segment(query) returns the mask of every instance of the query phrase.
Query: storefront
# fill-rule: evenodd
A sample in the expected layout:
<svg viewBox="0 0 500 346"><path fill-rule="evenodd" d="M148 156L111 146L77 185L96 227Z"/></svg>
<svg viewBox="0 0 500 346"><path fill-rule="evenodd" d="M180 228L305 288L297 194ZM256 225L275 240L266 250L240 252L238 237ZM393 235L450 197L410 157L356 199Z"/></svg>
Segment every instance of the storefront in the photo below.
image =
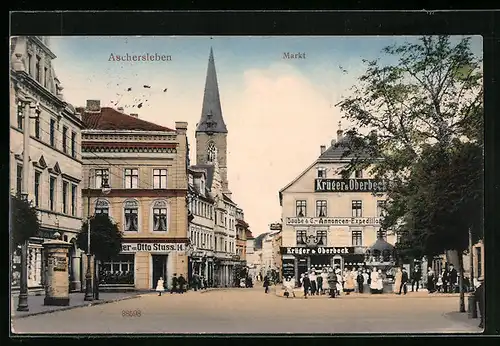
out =
<svg viewBox="0 0 500 346"><path fill-rule="evenodd" d="M364 256L362 252L354 247L281 247L280 249L282 256L282 273L284 277L294 277L297 281L302 274L307 272L312 269L319 271L323 269L338 267L343 270L345 268L355 268L364 266Z"/></svg>
<svg viewBox="0 0 500 346"><path fill-rule="evenodd" d="M197 251L192 253L188 260L189 261L188 274L189 281L190 283L194 274L206 281L206 285L210 288L213 284L214 263L213 254L211 251Z"/></svg>
<svg viewBox="0 0 500 346"><path fill-rule="evenodd" d="M133 242L123 241L121 254L112 260L103 262L100 269L101 280L103 289L115 287L124 288L134 288L138 290L142 290L155 289L157 281L161 276L164 280L167 288L171 287L171 280L174 273L185 272L182 267L188 261L183 259L185 255L186 244L182 243L168 243L155 241L145 242Z"/></svg>

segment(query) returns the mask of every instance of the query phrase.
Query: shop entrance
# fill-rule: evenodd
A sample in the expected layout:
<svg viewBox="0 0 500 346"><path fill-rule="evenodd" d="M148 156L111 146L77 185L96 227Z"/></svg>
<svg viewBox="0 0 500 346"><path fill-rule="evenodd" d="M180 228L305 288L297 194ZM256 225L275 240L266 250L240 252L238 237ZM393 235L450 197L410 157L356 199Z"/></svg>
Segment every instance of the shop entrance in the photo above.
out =
<svg viewBox="0 0 500 346"><path fill-rule="evenodd" d="M297 265L298 269L297 271L298 277L295 279L299 279L301 275L302 274L307 272L308 271L308 267L307 258L298 258L297 261Z"/></svg>
<svg viewBox="0 0 500 346"><path fill-rule="evenodd" d="M344 268L343 258L339 256L335 256L333 259L333 263L332 264L334 269L339 268L342 272Z"/></svg>
<svg viewBox="0 0 500 346"><path fill-rule="evenodd" d="M155 289L158 281L161 276L165 282L165 284L167 284L166 279L167 281L167 263L168 255L152 255L152 277L151 288Z"/></svg>

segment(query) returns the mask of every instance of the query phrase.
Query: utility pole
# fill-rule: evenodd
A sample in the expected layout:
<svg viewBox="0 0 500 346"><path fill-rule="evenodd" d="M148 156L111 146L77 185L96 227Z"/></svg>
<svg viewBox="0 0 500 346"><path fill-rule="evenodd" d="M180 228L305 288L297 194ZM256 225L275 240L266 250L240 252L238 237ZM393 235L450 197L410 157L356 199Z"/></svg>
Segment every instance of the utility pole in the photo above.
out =
<svg viewBox="0 0 500 346"><path fill-rule="evenodd" d="M87 200L87 255L87 267L85 279L86 283L84 301L92 301L94 297L92 287L91 260L90 243L91 231L91 219L90 215L91 209L91 198L90 194L91 184L91 171L89 167L88 176L88 184L87 189L88 193Z"/></svg>
<svg viewBox="0 0 500 346"><path fill-rule="evenodd" d="M475 291L474 280L474 262L473 249L472 234L471 229L470 227L468 232L469 238L469 246L470 276L470 284L474 289ZM477 318L477 303L476 301L474 292L470 292L468 298L468 306L469 314L470 318Z"/></svg>

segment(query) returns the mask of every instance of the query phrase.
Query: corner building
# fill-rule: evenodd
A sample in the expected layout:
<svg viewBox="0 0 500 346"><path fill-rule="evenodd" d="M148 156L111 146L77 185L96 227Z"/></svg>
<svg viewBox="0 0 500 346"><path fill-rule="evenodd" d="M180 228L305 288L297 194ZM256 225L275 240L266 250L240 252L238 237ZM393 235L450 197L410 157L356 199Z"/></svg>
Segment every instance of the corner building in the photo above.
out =
<svg viewBox="0 0 500 346"><path fill-rule="evenodd" d="M372 245L383 243L390 247L396 242L396 236L391 234L380 228L380 221L385 200L383 183L376 181L369 176L367 171L357 171L348 179L341 179L340 170L351 161L349 157L343 157L349 136L343 136L343 131L339 128L336 140L332 140L330 148L321 145L319 157L296 178L279 192L283 223L281 255L282 263L282 273L284 277L291 276L298 279L300 275L310 269L320 269L330 266L338 266L342 269L364 266L367 255Z"/></svg>
<svg viewBox="0 0 500 346"><path fill-rule="evenodd" d="M134 289L141 290L154 289L159 277L163 277L169 289L171 285L171 279L174 273L187 277L188 262L186 254L188 219L186 200L187 194L187 122L175 122L175 130L139 119L137 114L128 115L112 108L101 108L99 100L89 100L82 111L85 128L82 132L82 154L84 166L84 216L88 216L88 201L90 196L90 214L107 213L123 233L122 253L116 258L101 265L102 290L123 289ZM103 179L107 179L112 191L106 195L102 195L101 188Z"/></svg>

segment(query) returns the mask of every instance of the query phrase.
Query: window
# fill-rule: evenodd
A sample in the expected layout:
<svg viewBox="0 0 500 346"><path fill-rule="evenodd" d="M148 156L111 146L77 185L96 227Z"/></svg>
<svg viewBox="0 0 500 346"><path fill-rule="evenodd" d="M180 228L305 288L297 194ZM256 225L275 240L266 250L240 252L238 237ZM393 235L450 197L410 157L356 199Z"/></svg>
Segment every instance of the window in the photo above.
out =
<svg viewBox="0 0 500 346"><path fill-rule="evenodd" d="M109 174L109 169L96 169L95 172L95 188L99 189L103 186L103 182L108 180Z"/></svg>
<svg viewBox="0 0 500 346"><path fill-rule="evenodd" d="M319 217L326 217L327 215L327 201L325 200L320 200L316 201L316 216Z"/></svg>
<svg viewBox="0 0 500 346"><path fill-rule="evenodd" d="M167 231L167 203L164 201L156 201L153 206L153 231Z"/></svg>
<svg viewBox="0 0 500 346"><path fill-rule="evenodd" d="M49 184L49 204L50 210L54 211L55 207L55 194L56 182L56 178L54 177L50 177Z"/></svg>
<svg viewBox="0 0 500 346"><path fill-rule="evenodd" d="M39 117L36 117L35 120L35 137L38 139L40 139L40 121Z"/></svg>
<svg viewBox="0 0 500 346"><path fill-rule="evenodd" d="M317 171L317 178L326 178L326 168L318 168Z"/></svg>
<svg viewBox="0 0 500 346"><path fill-rule="evenodd" d="M307 231L303 230L300 230L296 231L296 241L297 245L306 245L307 241Z"/></svg>
<svg viewBox="0 0 500 346"><path fill-rule="evenodd" d="M68 128L65 126L63 126L63 130L62 135L63 136L62 141L62 148L65 154L67 151L67 142Z"/></svg>
<svg viewBox="0 0 500 346"><path fill-rule="evenodd" d="M327 231L317 231L316 236L317 245L327 246Z"/></svg>
<svg viewBox="0 0 500 346"><path fill-rule="evenodd" d="M382 229L379 229L377 232L377 239L381 239L385 241L387 241L387 231Z"/></svg>
<svg viewBox="0 0 500 346"><path fill-rule="evenodd" d="M76 216L76 212L77 194L77 185L72 184L71 189L71 214L72 216Z"/></svg>
<svg viewBox="0 0 500 346"><path fill-rule="evenodd" d="M355 246L362 246L362 231L352 231L352 245Z"/></svg>
<svg viewBox="0 0 500 346"><path fill-rule="evenodd" d="M304 200L300 200L296 201L296 216L299 217L305 217L306 215L306 201Z"/></svg>
<svg viewBox="0 0 500 346"><path fill-rule="evenodd" d="M20 195L23 191L22 192L23 182L23 166L18 164L17 166L16 175L16 193Z"/></svg>
<svg viewBox="0 0 500 346"><path fill-rule="evenodd" d="M40 63L41 65L41 60L40 56L36 56L35 73L35 77L38 82L41 82L41 69Z"/></svg>
<svg viewBox="0 0 500 346"><path fill-rule="evenodd" d="M352 203L352 217L362 217L362 201L360 200L353 200Z"/></svg>
<svg viewBox="0 0 500 346"><path fill-rule="evenodd" d="M167 187L167 170L165 169L153 169L153 188L156 189L166 189Z"/></svg>
<svg viewBox="0 0 500 346"><path fill-rule="evenodd" d="M385 201L383 200L377 200L377 209L376 216L379 217L383 217L384 215L385 210L384 209L385 205Z"/></svg>
<svg viewBox="0 0 500 346"><path fill-rule="evenodd" d="M134 285L134 254L123 254L118 256L114 259L110 261L103 262L101 267L100 276L105 284L127 284Z"/></svg>
<svg viewBox="0 0 500 346"><path fill-rule="evenodd" d="M35 182L34 194L35 200L35 205L37 208L40 204L40 185L41 173L37 171L35 171L35 178L34 176Z"/></svg>
<svg viewBox="0 0 500 346"><path fill-rule="evenodd" d="M75 158L76 156L76 133L74 132L72 132L71 137L71 156Z"/></svg>
<svg viewBox="0 0 500 346"><path fill-rule="evenodd" d="M28 53L28 63L27 61L28 67L28 74L30 74L31 76L32 72L32 55Z"/></svg>
<svg viewBox="0 0 500 346"><path fill-rule="evenodd" d="M130 232L137 232L138 230L138 202L133 200L131 201L126 201L124 206L125 220L125 229L123 230Z"/></svg>
<svg viewBox="0 0 500 346"><path fill-rule="evenodd" d="M363 174L362 170L356 170L355 173L355 177L356 179L360 179L363 178Z"/></svg>
<svg viewBox="0 0 500 346"><path fill-rule="evenodd" d="M20 101L18 101L17 108L17 125L18 129L22 130L23 129L24 113L24 106L22 102Z"/></svg>
<svg viewBox="0 0 500 346"><path fill-rule="evenodd" d="M109 215L109 209L110 205L108 201L106 200L99 199L96 201L95 210L95 214L105 214Z"/></svg>
<svg viewBox="0 0 500 346"><path fill-rule="evenodd" d="M125 169L125 188L137 188L138 186L138 169Z"/></svg>
<svg viewBox="0 0 500 346"><path fill-rule="evenodd" d="M476 268L477 276L478 278L482 276L482 254L481 247L476 247L475 249L476 253L477 263L477 270Z"/></svg>
<svg viewBox="0 0 500 346"><path fill-rule="evenodd" d="M44 84L43 82L44 87L47 87L48 85L48 69L46 66L44 69Z"/></svg>
<svg viewBox="0 0 500 346"><path fill-rule="evenodd" d="M63 182L62 189L63 209L63 213L67 214L67 207L68 203L67 199L68 195L68 186L69 188L68 182L64 181Z"/></svg>
<svg viewBox="0 0 500 346"><path fill-rule="evenodd" d="M56 123L54 119L51 119L50 122L50 146L55 147L55 127Z"/></svg>
<svg viewBox="0 0 500 346"><path fill-rule="evenodd" d="M215 154L216 150L215 146L213 142L210 142L207 149L207 158L208 162L213 162L215 159Z"/></svg>

